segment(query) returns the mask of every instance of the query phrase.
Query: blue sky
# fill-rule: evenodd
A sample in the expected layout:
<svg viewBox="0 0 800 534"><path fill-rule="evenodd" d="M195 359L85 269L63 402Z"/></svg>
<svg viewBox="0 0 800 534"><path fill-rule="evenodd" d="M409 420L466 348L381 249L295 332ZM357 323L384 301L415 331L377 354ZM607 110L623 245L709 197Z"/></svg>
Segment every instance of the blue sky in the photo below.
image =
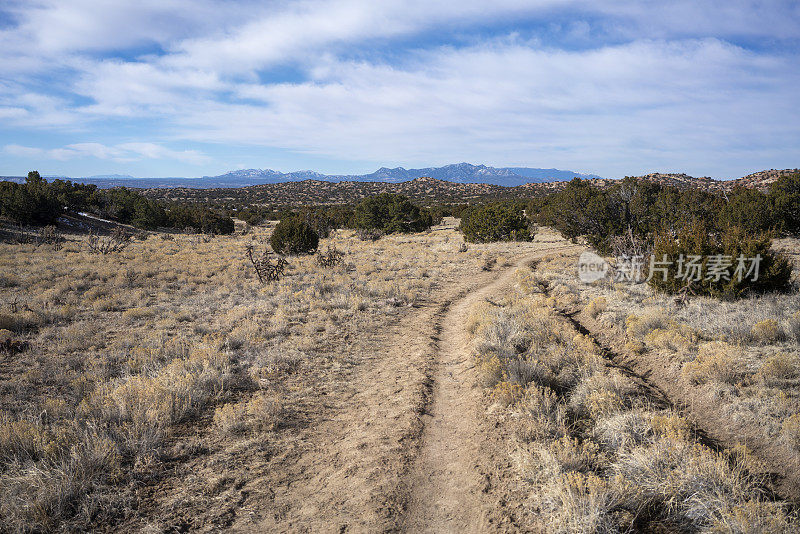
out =
<svg viewBox="0 0 800 534"><path fill-rule="evenodd" d="M800 167L800 1L621 1L584 0L406 1L61 0L0 0L0 175L21 175L30 170L72 176L119 173L137 176L209 176L236 168L311 169L329 173L362 173L383 166L423 167L465 161L497 166L554 167L615 177L657 171L732 179L765 168Z"/></svg>

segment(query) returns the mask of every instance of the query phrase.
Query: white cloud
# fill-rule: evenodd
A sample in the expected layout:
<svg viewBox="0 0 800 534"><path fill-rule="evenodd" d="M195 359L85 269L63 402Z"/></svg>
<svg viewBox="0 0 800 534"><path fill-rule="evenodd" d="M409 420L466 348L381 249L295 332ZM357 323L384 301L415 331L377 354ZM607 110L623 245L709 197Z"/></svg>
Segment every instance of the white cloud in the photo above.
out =
<svg viewBox="0 0 800 534"><path fill-rule="evenodd" d="M642 160L657 165L685 162L696 166L710 151L721 159L737 159L741 145L765 157L792 146L800 139L798 127L787 124L786 117L795 115L800 98L795 90L800 77L789 58L765 58L713 39L675 43L645 42L578 52L534 49L520 45L489 46L462 50L443 49L423 55L411 69L366 63L334 62L313 82L269 86L245 84L236 87L240 96L261 101L262 105L208 102L201 107L187 107L177 120L186 126L181 135L195 140L260 144L343 158L441 163L459 160L523 162L538 161L567 166L577 163L590 170L603 160L607 168L622 174Z"/></svg>
<svg viewBox="0 0 800 534"><path fill-rule="evenodd" d="M118 162L129 162L145 160L172 160L195 165L211 162L211 158L195 150L176 151L154 143L135 142L137 143L125 143L114 146L108 146L98 143L76 143L53 149L47 149L11 144L4 146L4 152L10 155L41 159L64 161L87 157Z"/></svg>
<svg viewBox="0 0 800 534"><path fill-rule="evenodd" d="M798 56L769 49L774 43L800 39L800 3L784 0L769 3L742 0L674 1L515 0L444 2L425 0L310 0L273 2L204 0L40 0L6 6L20 23L0 31L0 68L9 82L0 82L0 116L7 124L29 129L72 131L114 119L127 140L126 126L156 125L158 138L266 146L353 160L441 163L457 160L558 165L625 173L646 161L663 168L669 164L703 165L707 168L727 168L798 155ZM146 158L200 164L209 160L197 150L174 151L151 143L116 143L69 144L37 155L62 160L86 157L118 161ZM344 60L373 46L400 38L461 35L490 22L507 29L464 49L436 46L420 50L404 50L390 62ZM518 19L546 23L553 18L564 24L563 36L595 48L563 51L515 36ZM291 63L307 80L299 83L263 83L270 68ZM729 37L765 44L757 53L727 43ZM620 44L591 43L596 34ZM7 151L40 150L9 143Z"/></svg>
<svg viewBox="0 0 800 534"><path fill-rule="evenodd" d="M211 161L209 157L196 150L191 150L175 151L154 143L133 142L135 143L126 143L118 145L116 148L134 153L146 159L168 159L197 165Z"/></svg>

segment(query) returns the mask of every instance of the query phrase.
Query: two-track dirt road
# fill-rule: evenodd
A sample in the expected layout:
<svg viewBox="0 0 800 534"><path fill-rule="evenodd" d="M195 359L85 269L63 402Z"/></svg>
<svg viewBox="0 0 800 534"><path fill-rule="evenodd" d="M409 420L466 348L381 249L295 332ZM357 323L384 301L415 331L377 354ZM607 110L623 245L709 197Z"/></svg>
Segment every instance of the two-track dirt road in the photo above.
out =
<svg viewBox="0 0 800 534"><path fill-rule="evenodd" d="M466 319L474 303L513 287L515 271L534 260L572 248L565 240L533 242L518 251L512 260L468 277L451 275L429 299L397 316L395 322L361 334L356 341L341 347L340 361L353 362L348 370L324 385L325 392L309 396L303 424L284 431L279 440L272 443L257 439L217 442L208 424L187 430L184 438L204 445L173 468L174 474L143 489L140 505L123 527L128 530L214 532L484 532L515 531L514 510L522 505L513 498L511 469L504 439L488 420L472 359Z"/></svg>
<svg viewBox="0 0 800 534"><path fill-rule="evenodd" d="M242 520L233 524L234 530L339 532L384 531L428 532L482 532L515 529L498 508L498 498L492 494L499 487L497 467L505 462L508 454L483 420L482 394L471 358L470 341L464 324L473 304L513 284L515 269L566 247L550 245L453 288L450 298L424 305L382 334L371 362L352 380L351 391L341 397L331 411L335 415L317 425L300 454L287 458L282 473L271 472L265 479L248 484L253 490L244 507L252 513L236 514ZM258 485L269 483L269 493L258 492Z"/></svg>

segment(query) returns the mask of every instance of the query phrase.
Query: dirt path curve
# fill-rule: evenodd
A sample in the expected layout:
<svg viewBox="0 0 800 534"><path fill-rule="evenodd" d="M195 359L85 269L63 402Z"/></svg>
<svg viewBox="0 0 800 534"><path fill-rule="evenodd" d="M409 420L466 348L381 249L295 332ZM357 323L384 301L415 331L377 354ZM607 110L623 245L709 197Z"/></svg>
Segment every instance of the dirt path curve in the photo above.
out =
<svg viewBox="0 0 800 534"><path fill-rule="evenodd" d="M542 248L517 259L515 264L480 273L468 280L453 280L449 289L387 329L365 339L352 349L355 354L368 354L368 360L352 378L346 390L330 399L325 418L312 425L308 435L298 436L297 447L286 451L261 476L255 475L242 489L248 494L230 527L234 531L351 532L423 531L482 530L491 507L480 500L487 483L476 468L477 446L485 436L479 428L481 390L474 385L464 319L472 304L511 283L516 268L532 260L567 248L561 244L541 244Z"/></svg>
<svg viewBox="0 0 800 534"><path fill-rule="evenodd" d="M138 510L120 530L143 530L209 532L386 532L513 531L515 511L505 503L517 503L508 491L511 467L500 430L488 428L471 363L465 320L472 304L511 285L516 268L538 258L572 248L561 241L536 241L514 255L513 264L499 265L489 272L478 270L466 278L460 270L444 277L430 298L413 309L399 312L394 321L362 333L354 342L341 345L337 361L350 363L309 393L303 413L304 424L283 432L273 441L263 436L216 442L210 423L196 429L196 442L208 444L174 466L174 474L151 486L145 484Z"/></svg>
<svg viewBox="0 0 800 534"><path fill-rule="evenodd" d="M410 493L404 528L406 532L460 533L496 531L502 528L495 523L496 500L488 497L491 485L486 467L498 459L491 456L504 456L504 451L497 450L498 440L493 440L482 416L484 404L482 391L478 384L476 370L471 357L470 337L466 330L467 318L473 306L483 299L495 296L512 284L516 269L534 260L564 249L553 249L528 255L492 282L454 302L443 319L437 360L434 370L434 387L432 403L423 434L421 448L409 478Z"/></svg>

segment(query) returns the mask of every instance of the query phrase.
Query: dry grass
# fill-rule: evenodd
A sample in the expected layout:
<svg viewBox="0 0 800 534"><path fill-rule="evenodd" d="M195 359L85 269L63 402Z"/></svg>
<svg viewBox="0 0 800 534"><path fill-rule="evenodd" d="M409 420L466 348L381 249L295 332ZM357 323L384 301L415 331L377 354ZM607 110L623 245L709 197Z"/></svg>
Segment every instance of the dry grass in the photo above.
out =
<svg viewBox="0 0 800 534"><path fill-rule="evenodd" d="M355 364L346 349L362 334L386 325L442 285L480 271L489 255L505 265L506 259L530 250L531 244L474 245L459 253L462 240L452 224L424 234L390 236L366 243L347 230L320 242L344 252L343 264L322 268L313 256L289 258L290 268L278 283L260 285L245 256L246 244L268 240L269 229L253 228L245 235L220 236L206 239L183 235L132 241L122 252L92 255L81 238L71 238L57 251L25 244L0 244L0 328L6 338L25 342L27 349L4 361L7 371L0 385L0 508L4 531L43 531L58 528L84 529L114 517L132 494L117 489L159 467L167 438L174 436L176 425L196 424L206 416L221 441L243 439L277 440L282 429L291 427L292 405L309 402L308 390Z"/></svg>
<svg viewBox="0 0 800 534"><path fill-rule="evenodd" d="M502 408L490 413L512 415L513 432L512 458L529 494L536 529L563 533L645 531L660 528L669 531L733 532L790 531L797 526L797 518L788 514L785 504L766 501L759 489L760 481L749 474L747 457L716 452L698 442L688 422L673 410L654 408L646 395L633 381L605 365L599 350L590 339L575 332L572 326L552 309L574 303L570 291L561 289L561 296L547 298L536 291L537 284L518 284L519 293L495 300L500 306L477 306L470 321L476 358L485 385L490 386L489 398ZM701 343L696 332L650 304L647 311L630 316L625 326L628 335L647 346L649 350L698 351L698 356L684 366L688 380L731 383L740 378L739 357L742 348L723 343ZM599 320L616 317L603 304L607 296L593 297L591 316ZM785 376L791 366L784 361L770 363L764 374ZM793 436L798 423L787 419L784 434ZM499 389L507 402L497 402Z"/></svg>
<svg viewBox="0 0 800 534"><path fill-rule="evenodd" d="M776 447L775 456L785 456L785 465L798 465L800 455L784 429L784 421L800 410L800 296L797 292L757 295L731 302L702 297L690 297L687 306L677 306L671 297L655 292L646 285L612 284L604 280L588 285L579 283L573 271L577 258L573 256L540 262L533 276L559 291L551 294L550 304L564 310L583 309L583 316L591 319L597 332L605 335L622 350L657 369L662 387L673 390L686 404L712 406L715 417L741 429L742 441L755 437L771 447ZM786 250L797 245L796 240L784 240L781 246Z"/></svg>
<svg viewBox="0 0 800 534"><path fill-rule="evenodd" d="M729 384L733 384L742 377L742 371L737 349L724 342L713 342L702 344L694 361L684 364L682 372L683 376L695 384L700 384L712 381Z"/></svg>

